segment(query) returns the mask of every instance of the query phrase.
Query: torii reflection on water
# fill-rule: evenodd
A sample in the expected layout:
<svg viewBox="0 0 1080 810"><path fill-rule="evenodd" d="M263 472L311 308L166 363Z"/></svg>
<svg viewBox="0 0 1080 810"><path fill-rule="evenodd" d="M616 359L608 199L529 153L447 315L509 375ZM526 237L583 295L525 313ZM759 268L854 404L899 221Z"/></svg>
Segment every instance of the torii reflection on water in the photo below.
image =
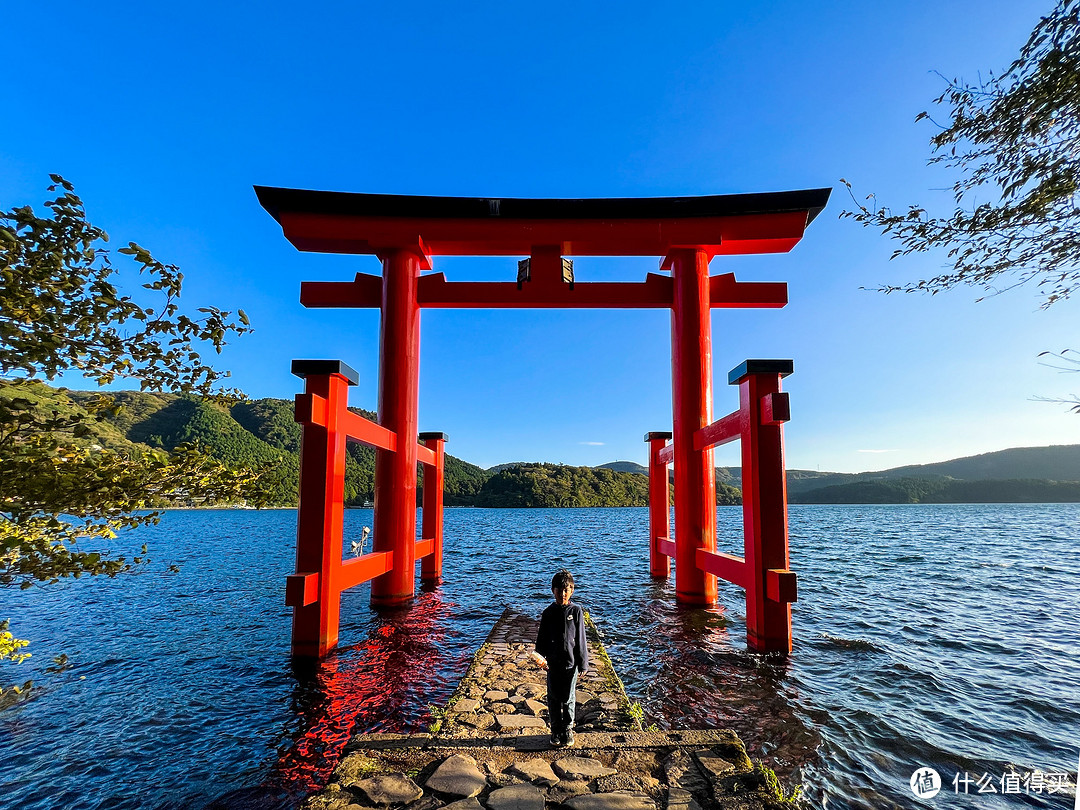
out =
<svg viewBox="0 0 1080 810"><path fill-rule="evenodd" d="M642 693L644 713L666 728L710 728L731 729L739 735L753 758L764 757L783 779L790 778L819 757L820 735L802 719L803 711L797 702L798 688L792 677L791 661L784 655L754 653L738 644L745 618L721 604L714 607L696 607L679 604L671 598L670 583L654 581L637 617L635 636L621 641L629 645L644 644L649 654L634 656L635 660L653 661L651 672L622 673L629 690ZM733 586L725 601L737 604L742 600ZM619 642L607 632L614 657Z"/></svg>
<svg viewBox="0 0 1080 810"><path fill-rule="evenodd" d="M445 641L453 632L447 620L456 604L444 601L438 589L428 586L408 606L381 610L367 639L359 644L341 647L321 662L295 660L293 669L298 681L293 700L293 710L301 726L280 746L280 756L267 782L294 794L310 792L325 785L351 736L363 732L412 732L424 730L430 722L429 705L440 705L448 698L459 676L467 669L468 659L464 653L447 653Z"/></svg>

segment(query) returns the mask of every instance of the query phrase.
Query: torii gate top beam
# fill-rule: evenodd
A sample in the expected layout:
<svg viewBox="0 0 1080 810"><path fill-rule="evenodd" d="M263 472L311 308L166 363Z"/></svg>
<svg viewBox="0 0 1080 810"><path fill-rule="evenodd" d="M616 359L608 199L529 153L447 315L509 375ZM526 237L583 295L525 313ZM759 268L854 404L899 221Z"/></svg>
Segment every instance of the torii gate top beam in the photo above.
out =
<svg viewBox="0 0 1080 810"><path fill-rule="evenodd" d="M562 256L667 256L674 248L704 249L712 255L787 252L798 242L807 226L825 206L831 189L691 197L591 199L497 199L365 194L289 189L258 186L254 188L263 207L280 223L287 239L302 251L377 255L396 249L409 249L421 239L427 255L530 255L536 246L557 247Z"/></svg>
<svg viewBox="0 0 1080 810"><path fill-rule="evenodd" d="M287 239L301 251L388 256L402 250L419 255L423 269L430 269L429 257L436 255L531 256L534 274L524 290L520 284L489 282L447 282L441 273L418 278L417 301L420 307L672 307L672 278L650 273L644 283L562 283L560 256L664 256L664 270L673 254L683 250L703 252L709 256L788 252L827 202L831 189L691 197L595 199L466 198L345 193L255 186L260 203L279 222ZM382 299L382 277L359 273L352 282L303 282L300 301L308 307L380 307ZM710 279L710 307L775 307L787 304L785 283L740 283L729 274Z"/></svg>

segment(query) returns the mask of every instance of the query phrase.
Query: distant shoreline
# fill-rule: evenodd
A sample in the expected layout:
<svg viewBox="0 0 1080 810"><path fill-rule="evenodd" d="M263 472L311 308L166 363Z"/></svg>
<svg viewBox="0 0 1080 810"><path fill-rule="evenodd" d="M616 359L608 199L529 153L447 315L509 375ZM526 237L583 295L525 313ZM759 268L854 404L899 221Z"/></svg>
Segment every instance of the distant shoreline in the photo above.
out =
<svg viewBox="0 0 1080 810"><path fill-rule="evenodd" d="M1080 501L971 501L969 502L869 503L848 502L826 503L788 503L789 508L832 506L879 507L1001 506L1010 505L1039 506L1080 504ZM455 505L444 506L444 510L503 510L507 511L524 510L575 509L580 510L603 509L629 509L646 510L648 506L547 506L543 507L521 506L489 506ZM192 511L243 511L258 512L281 511L297 511L297 506L278 506L257 508L240 506L204 506L202 507L162 507L144 510L150 512ZM373 507L344 506L345 511L372 511ZM742 509L740 504L718 504L717 508Z"/></svg>

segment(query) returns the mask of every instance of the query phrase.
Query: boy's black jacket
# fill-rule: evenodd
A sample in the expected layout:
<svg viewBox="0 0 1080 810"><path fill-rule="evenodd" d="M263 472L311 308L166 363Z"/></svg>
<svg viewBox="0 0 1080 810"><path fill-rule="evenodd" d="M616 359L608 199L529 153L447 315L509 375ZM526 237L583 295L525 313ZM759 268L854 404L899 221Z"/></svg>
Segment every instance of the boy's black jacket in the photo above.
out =
<svg viewBox="0 0 1080 810"><path fill-rule="evenodd" d="M581 607L571 602L566 606L561 606L555 603L546 608L542 614L535 647L536 651L548 661L549 667L556 669L568 669L575 668L585 673L589 667L589 659L583 611Z"/></svg>

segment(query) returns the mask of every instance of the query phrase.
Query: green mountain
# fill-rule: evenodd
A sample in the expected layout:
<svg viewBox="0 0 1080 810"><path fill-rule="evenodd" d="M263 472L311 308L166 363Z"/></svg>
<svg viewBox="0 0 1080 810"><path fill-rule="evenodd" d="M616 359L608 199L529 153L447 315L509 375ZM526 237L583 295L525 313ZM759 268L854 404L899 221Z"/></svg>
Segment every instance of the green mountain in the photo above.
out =
<svg viewBox="0 0 1080 810"><path fill-rule="evenodd" d="M273 476L273 503L286 506L297 504L302 428L294 420L292 402L269 398L239 402L228 406L182 395L135 392L109 392L116 406L97 421L89 420L91 432L84 442L120 452L137 452L157 448L171 450L182 443L196 443L211 456L229 465L267 468ZM451 506L489 505L494 506L605 506L646 505L648 480L638 475L555 465L501 465L500 470L490 472L447 453L444 470L444 505ZM344 493L346 506L362 506L374 500L375 449L351 441L347 446ZM99 393L57 389L36 381L12 391L12 386L0 383L0 396L27 397L43 408L62 414L87 414L87 408ZM377 414L353 407L354 412L374 421ZM418 474L418 504L422 497L423 469Z"/></svg>
<svg viewBox="0 0 1080 810"><path fill-rule="evenodd" d="M198 443L207 453L228 464L261 467L274 471L274 503L291 506L297 503L301 428L294 420L292 402L270 398L245 401L227 406L174 394L114 392L116 407L91 424L90 435L81 441L119 451L134 452L157 448L170 450L182 443ZM876 472L851 474L798 470L786 472L791 503L1080 502L1080 444L1034 448L1016 448L927 465L912 465ZM552 464L517 462L484 469L447 454L445 465L444 504L451 506L532 507L589 506L645 506L648 501L647 468L634 462L616 461L593 468ZM99 393L53 388L39 382L16 386L0 382L0 398L19 396L60 415L83 413ZM362 506L374 499L374 449L349 442L345 470L345 504ZM716 476L717 504L740 504L741 467L717 467ZM376 418L373 412L351 409L368 419ZM417 480L422 489L422 471Z"/></svg>
<svg viewBox="0 0 1080 810"><path fill-rule="evenodd" d="M608 469L614 471L636 473L648 476L648 467L631 461L616 461L597 466L597 469Z"/></svg>
<svg viewBox="0 0 1080 810"><path fill-rule="evenodd" d="M1014 448L925 465L909 465L879 471L853 474L800 470L787 470L787 485L790 502L795 504L904 503L1080 502L1080 445L1056 445L1047 447ZM717 468L718 481L725 477L730 484L741 486L741 468Z"/></svg>
<svg viewBox="0 0 1080 810"><path fill-rule="evenodd" d="M548 474L537 472L535 468L558 468L562 470L571 470L581 487L604 487L597 483L597 477L613 473L625 491L637 493L644 486L643 497L623 498L615 496L610 489L603 490L610 495L603 502L571 505L628 506L648 504L648 468L636 463L627 461L617 461L594 467L570 467L563 465L518 462L488 467L488 472L497 474L490 483L490 487L503 486L503 480L513 480L520 483L533 477ZM731 486L718 479L716 483L716 505L741 505L741 491L736 487ZM557 506L574 500L556 487L533 489L531 482L527 488L532 492L548 492L550 496L542 498L544 506ZM521 468L531 468L527 475L511 474L495 482L497 476ZM674 496L671 489L674 471L669 471L669 499ZM477 505L505 505L495 503L487 504L478 502ZM527 499L523 492L518 494Z"/></svg>
<svg viewBox="0 0 1080 810"><path fill-rule="evenodd" d="M117 406L98 421L90 420L91 434L84 442L117 451L134 452L157 448L171 450L181 443L197 443L211 456L229 465L267 468L273 474L273 503L289 506L297 504L302 427L293 420L293 403L278 399L249 400L228 406L181 395L134 392L110 392ZM21 396L33 400L38 406L62 414L87 413L86 408L99 393L52 388L37 381L14 390L10 385L0 385L0 396ZM348 443L345 470L345 504L359 507L374 498L374 449L352 442ZM452 505L470 504L489 476L480 468L447 454L445 462L444 503ZM351 410L373 420L376 414L360 409ZM417 478L422 488L422 473Z"/></svg>
<svg viewBox="0 0 1080 810"><path fill-rule="evenodd" d="M839 473L792 469L787 471L788 493L793 497L827 487L834 493L836 486L895 481L899 479L948 479L968 481L1017 480L1080 481L1080 445L1054 445L1047 447L1014 448L924 465L910 465L873 472L859 473ZM717 478L735 486L741 486L741 467L719 467L717 471Z"/></svg>
<svg viewBox="0 0 1080 810"><path fill-rule="evenodd" d="M881 471L853 474L788 471L789 498L792 503L909 503L1080 502L1080 445L1055 445L1047 447L1014 448L925 465L908 465Z"/></svg>
<svg viewBox="0 0 1080 810"><path fill-rule="evenodd" d="M911 465L873 472L851 474L792 469L787 471L787 484L790 503L801 504L1074 502L1080 502L1080 445L1057 445L1047 447L1015 448L926 465ZM718 467L715 472L719 504L734 494L732 502L739 503L742 471L740 467ZM646 475L647 468L634 462L616 461L599 467Z"/></svg>
<svg viewBox="0 0 1080 810"><path fill-rule="evenodd" d="M840 503L1080 502L1071 483L1080 482L1080 445L1056 445L1047 447L1015 448L925 465L910 465L879 471L853 474L794 469L787 470L787 485L790 502L810 504ZM740 490L742 471L740 467L717 467L716 472L717 490L723 485ZM647 468L630 462L613 462L602 467L647 473Z"/></svg>
<svg viewBox="0 0 1080 810"><path fill-rule="evenodd" d="M648 504L648 480L644 476L603 469L539 463L522 463L505 467L497 472L485 483L476 500L476 507L582 507L605 506L644 506Z"/></svg>
<svg viewBox="0 0 1080 810"><path fill-rule="evenodd" d="M1080 503L1080 481L1054 481L1038 479L1003 479L969 480L914 478L900 478L887 480L862 481L846 484L825 486L793 496L789 500L794 504L887 504L944 503Z"/></svg>
<svg viewBox="0 0 1080 810"><path fill-rule="evenodd" d="M964 480L1041 479L1060 481L1080 481L1080 445L1055 445L1046 447L1014 448L926 465L912 465L890 469L878 474L890 478L923 477L942 476Z"/></svg>

